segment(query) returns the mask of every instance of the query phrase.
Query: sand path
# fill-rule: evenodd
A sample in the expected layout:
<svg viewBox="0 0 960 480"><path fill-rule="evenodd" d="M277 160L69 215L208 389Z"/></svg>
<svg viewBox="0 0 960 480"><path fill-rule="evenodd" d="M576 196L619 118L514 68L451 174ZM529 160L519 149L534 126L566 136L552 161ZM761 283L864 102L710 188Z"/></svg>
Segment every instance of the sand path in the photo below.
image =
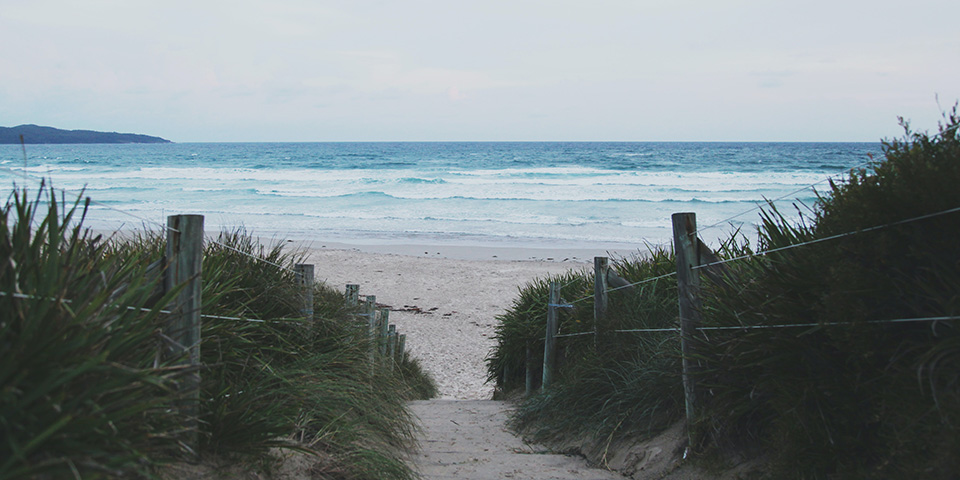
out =
<svg viewBox="0 0 960 480"><path fill-rule="evenodd" d="M442 258L443 254L430 250L430 257L314 247L307 261L315 265L317 279L342 291L347 282L359 284L361 295L375 295L378 303L392 307L389 320L406 336L407 349L438 382L441 400L411 402L411 409L420 419L424 433L420 440L421 450L412 456L411 463L426 479L614 479L623 477L610 471L590 468L582 458L548 453L545 448L527 444L507 429L508 403L491 400L494 387L485 383L486 371L484 360L494 343L495 317L509 308L519 288L535 278L591 266L583 261L548 261L470 260ZM397 311L415 307L425 312ZM568 257L557 255L558 260Z"/></svg>
<svg viewBox="0 0 960 480"><path fill-rule="evenodd" d="M583 458L550 453L541 447L525 443L504 427L509 406L506 402L489 400L434 400L411 402L411 408L421 419L425 434L421 441L421 449L410 461L425 480L455 479L470 480L508 478L537 480L541 479L574 480L603 480L624 479L621 475L605 470L587 467Z"/></svg>
<svg viewBox="0 0 960 480"><path fill-rule="evenodd" d="M586 267L586 263L546 261L472 260L363 252L352 250L314 248L306 261L315 264L316 278L341 291L347 283L360 284L360 295L375 295L378 303L392 309L389 319L406 338L406 348L437 381L442 399L492 399L493 386L485 383L486 375L485 359L495 342L493 338L496 316L506 311L517 296L519 288L536 278ZM437 248L420 247L434 255Z"/></svg>

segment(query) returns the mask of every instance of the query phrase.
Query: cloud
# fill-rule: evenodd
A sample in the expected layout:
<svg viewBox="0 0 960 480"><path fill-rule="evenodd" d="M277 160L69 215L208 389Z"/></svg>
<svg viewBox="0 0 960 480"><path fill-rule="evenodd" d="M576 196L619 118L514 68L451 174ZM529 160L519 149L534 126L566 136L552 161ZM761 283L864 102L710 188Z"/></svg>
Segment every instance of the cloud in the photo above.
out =
<svg viewBox="0 0 960 480"><path fill-rule="evenodd" d="M407 3L228 0L154 2L35 0L6 2L0 18L1 103L5 115L36 124L42 111L77 119L69 126L82 129L108 111L118 124L105 128L125 130L147 121L167 122L181 140L269 140L268 131L292 140L292 127L324 125L346 138L431 138L446 130L454 138L690 139L685 120L694 115L705 118L696 135L737 139L768 128L770 112L784 113L786 132L801 131L812 118L824 136L874 139L884 133L843 135L868 113L894 126L898 113L919 120L925 107L937 119L932 97L937 92L947 103L960 96L954 79L960 77L960 63L947 61L960 53L954 25L960 2L922 0L910 10L891 0L876 0L870 10L818 0L786 4L754 0L655 2L608 0L600 2L452 2L413 0ZM741 132L723 130L734 113Z"/></svg>
<svg viewBox="0 0 960 480"><path fill-rule="evenodd" d="M448 98L453 101L459 101L465 99L466 97L460 90L457 86L451 86L448 91Z"/></svg>

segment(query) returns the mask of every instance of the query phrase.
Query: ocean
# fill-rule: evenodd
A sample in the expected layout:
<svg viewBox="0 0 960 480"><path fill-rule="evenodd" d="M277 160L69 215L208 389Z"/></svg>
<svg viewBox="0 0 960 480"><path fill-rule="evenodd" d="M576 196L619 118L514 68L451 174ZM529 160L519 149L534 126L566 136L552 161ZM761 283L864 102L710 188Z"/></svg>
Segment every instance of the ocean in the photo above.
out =
<svg viewBox="0 0 960 480"><path fill-rule="evenodd" d="M19 145L0 145L0 171L7 178L2 185L8 194L14 184L34 186L44 177L74 200L81 190L95 202L85 223L95 229L159 228L168 214L204 214L207 230L246 228L258 236L279 239L316 239L355 244L425 244L473 246L638 248L671 241L670 214L695 211L703 240L713 243L738 228L752 235L758 216L757 206L773 199L789 217L815 203L814 183L824 192L827 178L843 179L845 171L883 156L880 143L831 143L466 142L412 143L205 143L97 145L27 145L25 178L23 152Z"/></svg>

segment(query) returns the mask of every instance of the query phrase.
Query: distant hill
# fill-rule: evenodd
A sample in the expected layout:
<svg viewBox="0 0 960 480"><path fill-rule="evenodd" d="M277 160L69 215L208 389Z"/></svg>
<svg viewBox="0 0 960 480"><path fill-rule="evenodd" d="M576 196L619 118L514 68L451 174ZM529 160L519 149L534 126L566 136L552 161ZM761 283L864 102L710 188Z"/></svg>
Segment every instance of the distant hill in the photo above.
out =
<svg viewBox="0 0 960 480"><path fill-rule="evenodd" d="M101 132L86 130L63 130L51 127L32 125L22 125L14 127L0 127L0 144L20 144L20 135L22 135L26 144L87 144L100 143L104 144L139 143L173 143L168 140L159 137L137 134L109 132Z"/></svg>

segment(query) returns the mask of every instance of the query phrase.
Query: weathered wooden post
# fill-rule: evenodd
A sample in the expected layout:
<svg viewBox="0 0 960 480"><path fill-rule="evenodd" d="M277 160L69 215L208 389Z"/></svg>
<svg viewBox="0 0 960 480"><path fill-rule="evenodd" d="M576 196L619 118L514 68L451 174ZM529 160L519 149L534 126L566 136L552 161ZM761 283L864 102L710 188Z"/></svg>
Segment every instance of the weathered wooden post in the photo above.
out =
<svg viewBox="0 0 960 480"><path fill-rule="evenodd" d="M314 292L314 282L315 274L314 265L310 264L295 264L294 269L298 283L301 287L303 292L303 305L301 309L301 315L308 320L314 320L314 300L313 296Z"/></svg>
<svg viewBox="0 0 960 480"><path fill-rule="evenodd" d="M377 349L376 336L377 331L376 327L377 323L376 314L376 295L367 295L365 298L365 315L367 319L368 330L368 334L370 341L369 360L371 367L371 373L373 370L376 358L375 358Z"/></svg>
<svg viewBox="0 0 960 480"><path fill-rule="evenodd" d="M532 349L529 342L528 342L525 349L525 396L529 396L533 393L534 376L533 378L534 366L532 353Z"/></svg>
<svg viewBox="0 0 960 480"><path fill-rule="evenodd" d="M693 375L694 371L692 341L700 324L702 303L700 296L700 280L699 271L694 269L699 263L697 252L699 244L696 234L696 217L694 213L674 213L672 217L675 253L677 269L679 315L681 334L682 372L682 382L684 386L686 422L690 448L694 446L692 428L696 412L696 387Z"/></svg>
<svg viewBox="0 0 960 480"><path fill-rule="evenodd" d="M608 287L607 274L609 266L607 257L594 257L595 277L594 308L594 345L595 349L599 350L600 325L605 315L608 305Z"/></svg>
<svg viewBox="0 0 960 480"><path fill-rule="evenodd" d="M398 363L402 363L406 360L405 344L406 334L399 334L398 337L397 351Z"/></svg>
<svg viewBox="0 0 960 480"><path fill-rule="evenodd" d="M359 284L347 284L345 292L345 301L348 306L357 306L359 303Z"/></svg>
<svg viewBox="0 0 960 480"><path fill-rule="evenodd" d="M387 352L386 360L392 372L396 363L396 353L397 337L396 326L391 324L388 329L387 342L386 340Z"/></svg>
<svg viewBox="0 0 960 480"><path fill-rule="evenodd" d="M552 383L555 358L557 326L558 328L557 311L559 300L559 283L556 281L550 281L549 291L546 329L544 351L543 368L541 390L543 393Z"/></svg>
<svg viewBox="0 0 960 480"><path fill-rule="evenodd" d="M388 353L389 321L389 309L384 308L380 310L380 317L378 325L378 339L380 350L380 355L386 359Z"/></svg>
<svg viewBox="0 0 960 480"><path fill-rule="evenodd" d="M198 454L198 418L200 385L201 297L201 271L203 252L204 217L200 215L168 215L166 257L168 262L164 277L164 287L168 292L185 283L179 294L173 299L167 323L167 334L174 342L167 351L169 359L177 359L179 364L187 364L194 368L179 382L180 410L185 418L185 428L188 433L184 443Z"/></svg>
<svg viewBox="0 0 960 480"><path fill-rule="evenodd" d="M375 323L376 305L376 295L365 295L365 314L368 320L368 324L372 327Z"/></svg>

